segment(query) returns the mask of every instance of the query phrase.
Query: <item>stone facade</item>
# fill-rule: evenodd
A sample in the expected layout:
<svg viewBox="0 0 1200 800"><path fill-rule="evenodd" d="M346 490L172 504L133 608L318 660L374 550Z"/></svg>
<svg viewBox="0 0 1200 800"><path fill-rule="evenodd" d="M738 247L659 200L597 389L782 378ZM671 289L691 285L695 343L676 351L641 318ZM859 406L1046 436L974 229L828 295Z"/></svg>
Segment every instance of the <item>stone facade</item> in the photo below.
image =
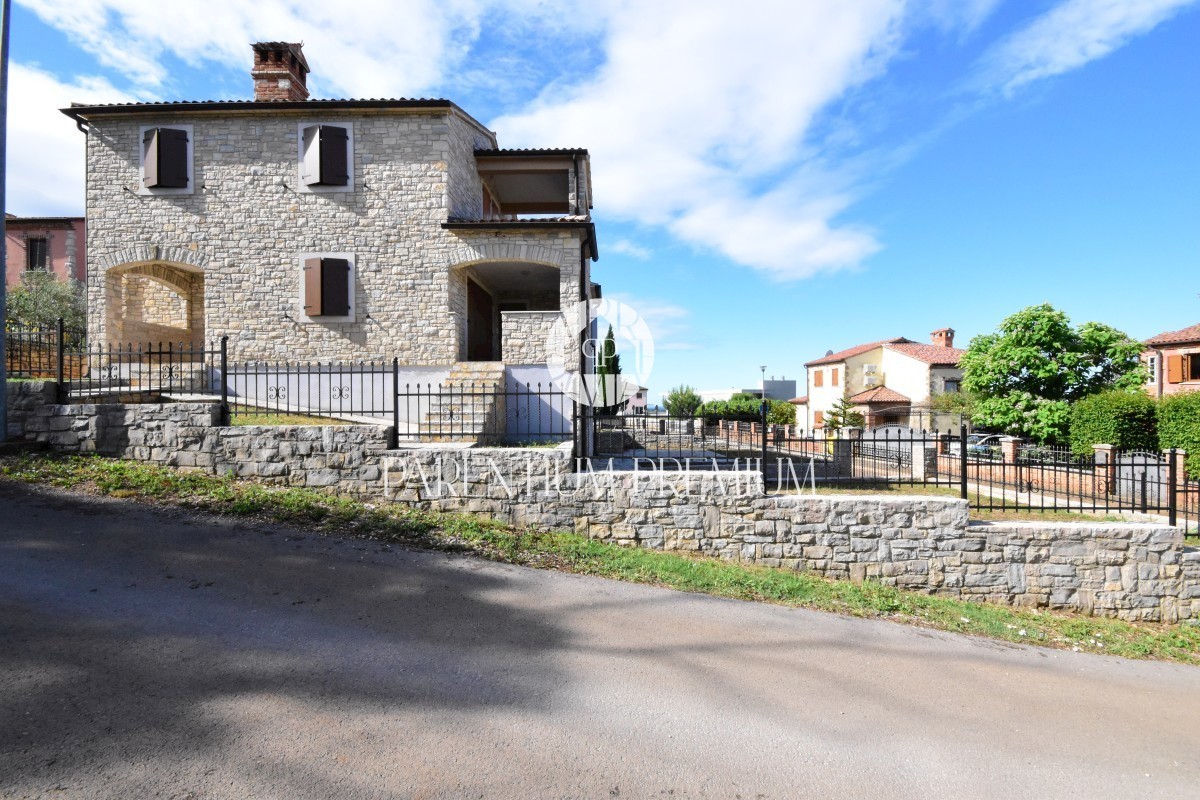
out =
<svg viewBox="0 0 1200 800"><path fill-rule="evenodd" d="M230 337L230 356L234 361L292 359L335 361L400 358L407 365L448 365L466 357L466 276L481 263L546 266L558 272L556 307L569 308L579 301L588 282L584 229L512 226L501 231L448 231L442 225L452 218L479 218L482 189L473 150L496 148L496 136L454 106L347 109L323 101L274 109L189 110L186 105L165 105L159 113L106 113L103 107L87 112L88 221L90 337L95 343L160 336L187 321L181 339ZM352 179L347 191L308 192L298 181L299 125L316 122L339 124L352 130ZM191 126L192 191L159 196L140 193L140 131L147 126ZM303 316L301 253L352 253L354 321L323 321ZM147 281L180 297L186 310L157 301ZM178 276L177 281L157 275L152 268Z"/></svg>
<svg viewBox="0 0 1200 800"><path fill-rule="evenodd" d="M869 579L915 591L1036 608L1066 609L1121 619L1170 622L1200 618L1200 552L1184 546L1182 530L1153 524L969 523L967 501L930 497L764 495L758 472L573 471L570 442L557 448L436 448L387 450L388 428L368 426L219 427L215 404L55 405L52 383L12 382L8 384L11 438L38 441L63 452L93 452L298 486L328 487L344 493L439 511L481 514L520 525L573 530L590 537L630 545L702 554L858 581Z"/></svg>
<svg viewBox="0 0 1200 800"><path fill-rule="evenodd" d="M513 364L531 365L547 363L550 353L553 330L561 315L557 312L535 311L517 312L502 313L502 352L506 363ZM567 347L559 347L558 358L566 358Z"/></svg>

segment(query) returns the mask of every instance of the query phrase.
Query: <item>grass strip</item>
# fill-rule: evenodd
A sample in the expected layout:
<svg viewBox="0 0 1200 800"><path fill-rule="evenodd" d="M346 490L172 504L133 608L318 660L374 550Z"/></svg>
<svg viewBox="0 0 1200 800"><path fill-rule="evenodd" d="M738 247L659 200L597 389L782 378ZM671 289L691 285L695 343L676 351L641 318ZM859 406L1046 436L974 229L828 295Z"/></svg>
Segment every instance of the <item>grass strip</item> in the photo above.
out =
<svg viewBox="0 0 1200 800"><path fill-rule="evenodd" d="M367 502L314 489L277 486L102 457L27 455L0 459L0 477L73 491L180 506L207 512L291 525L318 532L361 537L405 546L469 554L501 562L572 572L736 599L773 603L900 622L1001 640L1133 658L1200 663L1200 625L1136 623L1057 612L1033 611L920 594L870 581L861 584L827 579L804 573L680 553L623 547L570 533L530 531L467 515L436 514L396 504Z"/></svg>

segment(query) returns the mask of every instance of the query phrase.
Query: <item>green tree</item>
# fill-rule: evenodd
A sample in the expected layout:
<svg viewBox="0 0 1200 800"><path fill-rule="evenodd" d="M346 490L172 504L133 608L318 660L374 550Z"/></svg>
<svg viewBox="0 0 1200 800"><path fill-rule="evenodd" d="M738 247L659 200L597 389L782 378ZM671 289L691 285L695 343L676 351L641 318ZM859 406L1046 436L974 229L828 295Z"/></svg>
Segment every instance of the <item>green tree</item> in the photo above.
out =
<svg viewBox="0 0 1200 800"><path fill-rule="evenodd" d="M596 356L596 365L595 369L599 386L599 410L603 413L611 413L616 410L620 399L616 396L619 390L620 365L613 328L610 324L607 333L601 344Z"/></svg>
<svg viewBox="0 0 1200 800"><path fill-rule="evenodd" d="M686 385L680 385L670 390L664 399L664 405L669 415L677 417L694 417L702 404L702 399L693 387Z"/></svg>
<svg viewBox="0 0 1200 800"><path fill-rule="evenodd" d="M1113 390L1095 394L1075 402L1071 408L1069 439L1072 451L1082 456L1092 453L1094 444L1110 444L1121 450L1154 450L1158 444L1157 420L1155 403L1144 392Z"/></svg>
<svg viewBox="0 0 1200 800"><path fill-rule="evenodd" d="M853 408L847 397L842 396L834 405L826 416L824 425L827 430L839 430L843 428L865 428L865 416Z"/></svg>
<svg viewBox="0 0 1200 800"><path fill-rule="evenodd" d="M1012 434L1028 436L1039 442L1058 442L1066 439L1071 402L1104 390L1137 386L1146 379L1139 357L1142 345L1124 333L1101 323L1089 322L1074 328L1066 314L1047 304L1029 307L1006 318L996 332L974 337L960 363L964 373L963 386L977 397L972 419L978 425Z"/></svg>
<svg viewBox="0 0 1200 800"><path fill-rule="evenodd" d="M60 280L50 272L26 271L22 275L20 284L9 290L7 302L7 317L10 322L33 327L53 327L59 317L63 318L66 329L84 329L86 322L86 305L82 284L71 279Z"/></svg>

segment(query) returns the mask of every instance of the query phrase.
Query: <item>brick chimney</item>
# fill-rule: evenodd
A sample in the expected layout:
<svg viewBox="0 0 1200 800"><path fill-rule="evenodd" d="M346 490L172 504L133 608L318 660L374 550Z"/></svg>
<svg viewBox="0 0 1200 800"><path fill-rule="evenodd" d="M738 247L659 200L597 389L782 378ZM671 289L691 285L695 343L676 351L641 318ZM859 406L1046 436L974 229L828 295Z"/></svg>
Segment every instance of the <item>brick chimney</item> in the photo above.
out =
<svg viewBox="0 0 1200 800"><path fill-rule="evenodd" d="M953 348L953 343L955 331L950 328L937 329L930 334L932 345L942 347L949 348Z"/></svg>
<svg viewBox="0 0 1200 800"><path fill-rule="evenodd" d="M251 72L254 82L254 101L303 101L308 99L309 93L306 87L306 76L310 71L302 50L302 43L261 42L251 45L254 52L254 62Z"/></svg>

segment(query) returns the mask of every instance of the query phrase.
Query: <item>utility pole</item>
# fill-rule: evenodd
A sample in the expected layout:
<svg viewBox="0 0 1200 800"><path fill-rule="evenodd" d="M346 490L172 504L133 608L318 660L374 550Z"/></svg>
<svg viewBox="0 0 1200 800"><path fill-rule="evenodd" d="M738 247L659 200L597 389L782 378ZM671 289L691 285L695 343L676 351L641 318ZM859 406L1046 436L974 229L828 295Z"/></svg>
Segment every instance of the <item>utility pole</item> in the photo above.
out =
<svg viewBox="0 0 1200 800"><path fill-rule="evenodd" d="M0 7L0 444L7 440L8 417L7 400L7 358L6 331L7 320L6 299L7 266L6 227L6 183L7 171L6 148L8 91L9 32L11 4L10 0L2 0Z"/></svg>

